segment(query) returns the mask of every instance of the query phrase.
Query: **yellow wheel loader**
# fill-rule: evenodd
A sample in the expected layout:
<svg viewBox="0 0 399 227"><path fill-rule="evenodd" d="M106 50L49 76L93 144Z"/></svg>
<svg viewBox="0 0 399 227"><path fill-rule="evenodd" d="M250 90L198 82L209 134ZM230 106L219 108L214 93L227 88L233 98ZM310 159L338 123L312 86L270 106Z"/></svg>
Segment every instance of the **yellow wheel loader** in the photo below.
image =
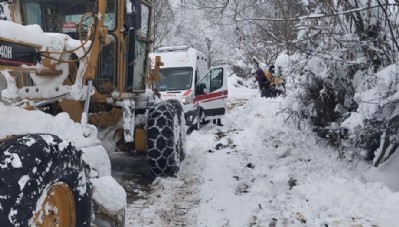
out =
<svg viewBox="0 0 399 227"><path fill-rule="evenodd" d="M121 187L110 176L110 163L105 151L111 152L116 149L133 151L147 155L149 170L154 177L175 175L185 155L185 126L181 102L176 100L161 101L153 83L157 80L161 61L158 56L155 67L150 73L149 56L151 49L152 0L0 0L0 75L2 83L1 97L5 104L0 104L0 226L124 226L124 201L114 205L112 196L120 195L116 189ZM39 114L44 119L64 120L65 113L69 116L72 130L78 126L78 130L68 134L79 134L81 141L71 141L61 133L51 133L58 130L51 126L35 128L29 125L29 118ZM99 143L101 135L111 134L113 145L105 148ZM96 136L93 143L80 143Z"/></svg>

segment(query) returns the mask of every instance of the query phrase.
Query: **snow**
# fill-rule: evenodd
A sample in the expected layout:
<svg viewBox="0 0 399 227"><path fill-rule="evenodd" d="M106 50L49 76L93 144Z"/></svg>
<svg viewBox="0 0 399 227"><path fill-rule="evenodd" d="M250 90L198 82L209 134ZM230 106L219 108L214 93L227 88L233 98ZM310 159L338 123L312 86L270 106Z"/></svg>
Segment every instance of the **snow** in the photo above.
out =
<svg viewBox="0 0 399 227"><path fill-rule="evenodd" d="M76 123L65 113L61 113L55 116L52 116L43 112L34 110L30 111L17 107L5 106L0 103L0 139L4 139L11 135L21 135L35 133L45 133L54 134L65 140L59 145L60 152L71 142L79 149L83 150L83 160L92 167L91 177L100 177L92 180L93 186L93 198L102 206L106 208L112 209L111 211L116 213L125 207L126 199L126 195L123 189L111 176L111 166L109 158L104 148L100 146L100 142L97 137L97 131L93 125L83 125ZM17 154L12 154L6 151L4 153L5 157L0 164L1 169L10 165L14 168L22 168L22 162ZM18 182L22 190L30 177L24 176ZM49 143L53 143L52 137L46 136L42 137ZM15 214L16 210L11 210L9 216L10 220ZM78 188L80 193L86 193L86 188ZM53 163L49 162L46 170L47 172ZM33 141L27 141L25 145L30 146ZM79 176L83 178L86 176Z"/></svg>
<svg viewBox="0 0 399 227"><path fill-rule="evenodd" d="M110 164L104 149L100 147L96 131L87 137L83 136L85 129L79 124L73 122L67 115L62 113L54 117L38 111L29 111L14 107L0 106L0 125L5 126L0 129L0 138L20 132L44 132L53 133L73 142L84 151L83 156L96 172L92 179L93 189L93 199L110 211L117 212L126 207L127 226L174 226L184 222L190 226L269 226L272 222L279 226L346 226L350 224L368 226L396 226L399 210L399 181L397 177L399 154L395 154L378 168L374 168L363 162L357 165L336 159L338 152L328 146L312 132L298 129L282 114L276 114L287 105L287 100L283 98L268 99L260 98L257 90L242 86L251 84L232 74L229 78L229 102L232 106L222 120L223 127L208 125L188 136L188 152L177 178L157 179L152 185L153 191L146 200L137 200L127 206L125 191L110 175ZM349 130L361 124L361 113L353 113L345 124ZM13 167L18 167L17 160L14 156ZM19 186L23 187L25 181L21 179Z"/></svg>
<svg viewBox="0 0 399 227"><path fill-rule="evenodd" d="M55 134L73 143L84 151L83 157L92 168L93 199L112 212L117 212L126 207L126 226L176 226L183 223L189 226L268 226L274 223L275 226L346 226L351 225L373 226L396 226L399 210L399 181L397 177L399 157L398 152L377 168L361 161L352 163L337 159L338 151L328 146L311 131L297 129L280 110L291 102L284 98L266 99L260 98L257 88L253 89L250 81L231 75L229 79L229 106L228 111L222 120L223 127L207 125L187 136L188 145L187 156L176 178L157 178L151 186L153 192L144 200L137 200L127 206L125 190L110 176L110 164L105 150L101 147L95 129L87 132L88 128L73 122L65 112L54 117L39 111L29 111L19 108L0 105L0 138L4 138L8 135L37 132L45 132ZM344 123L345 127L352 130L361 125L364 112L354 113ZM11 155L7 162L16 168L21 167L19 158ZM316 70L322 70L321 61L316 59L311 65ZM19 183L22 188L27 180L22 177ZM386 79L381 78L380 82L384 84ZM11 211L9 217L13 216L15 211Z"/></svg>
<svg viewBox="0 0 399 227"><path fill-rule="evenodd" d="M61 113L56 116L52 116L39 111L29 111L18 107L0 106L0 125L2 125L0 132L0 138L5 138L10 135L19 135L31 133L47 133L54 134L66 140L74 142L74 143L78 148L91 146L99 144L100 142L97 138L97 131L92 131L88 136L84 136L83 132L85 129L79 124L72 121L67 113Z"/></svg>
<svg viewBox="0 0 399 227"><path fill-rule="evenodd" d="M258 92L256 89L252 89L241 85L243 84L247 86L251 85L245 80L235 75L230 75L228 78L228 88L229 92L228 97L229 95L229 100L242 99L246 99L250 98L255 97Z"/></svg>
<svg viewBox="0 0 399 227"><path fill-rule="evenodd" d="M176 178L157 178L151 186L152 191L146 200L137 200L127 206L125 190L111 177L111 165L104 148L100 146L97 130L90 126L73 122L66 113L61 113L56 116L52 116L39 111L30 111L15 107L0 105L0 139L13 135L32 133L51 133L75 144L78 148L83 150L83 158L92 168L93 199L107 210L117 213L126 207L126 226L238 226L346 226L351 225L374 226L396 226L399 215L399 182L397 175L399 168L399 152L376 168L362 161L351 163L338 159L338 151L328 146L312 132L307 130L300 130L281 113L283 107L297 107L284 98L266 99L260 98L257 88L253 89L250 82L231 74L229 78L229 90L228 111L222 120L224 127L207 125L187 136L188 146L186 159L181 166L181 170ZM363 89L368 85L362 83L361 74L357 75L358 79L356 100L360 105L357 112L353 112L342 126L353 131L363 124L363 120L371 118L378 108L391 100L381 100L390 89L381 89L391 85L398 77L399 71L397 65L393 65L376 74L376 86L371 89ZM44 33L38 25L21 26L7 21L0 21L0 37L44 46L54 50L70 50L79 46L80 42L72 40L66 35ZM327 65L323 59L313 56L308 62L307 66L310 71L323 78L327 76ZM13 168L22 168L22 163L17 155L4 152L6 156L0 167L4 168L10 164ZM85 90L77 85L59 92L64 93L70 92L73 98L82 99ZM282 52L275 64L284 68L289 62L288 56ZM11 97L18 92L16 87L2 92L6 96ZM36 83L48 88L49 81L34 78ZM29 176L24 176L18 182L22 190L28 180ZM131 1L127 1L127 12L132 13ZM12 209L8 216L11 220L17 211ZM314 14L307 18L323 16L321 14ZM41 93L39 97L55 96ZM310 1L302 0L303 5L308 5ZM57 83L64 81L62 76ZM61 149L68 144L63 143Z"/></svg>
<svg viewBox="0 0 399 227"><path fill-rule="evenodd" d="M103 176L105 177L95 178L91 180L93 187L93 198L97 203L102 205L105 209L113 214L116 214L126 207L126 193L124 189L115 181L115 179L110 176Z"/></svg>
<svg viewBox="0 0 399 227"><path fill-rule="evenodd" d="M177 226L181 225L196 226L329 226L397 226L399 195L399 183L397 178L399 155L397 154L377 169L362 161L354 163L338 159L338 151L332 148L310 131L297 129L293 122L287 121L287 116L280 113L282 108L287 106L287 100L283 98L268 99L260 98L257 90L239 86L237 77L229 76L229 103L236 103L222 119L223 127L207 125L187 136L188 146L187 155L176 178L156 179L151 187L153 191L144 199L138 200L128 205L126 226ZM354 114L353 122L347 121L348 129L360 124Z"/></svg>
<svg viewBox="0 0 399 227"><path fill-rule="evenodd" d="M399 177L398 179L397 174L399 171L399 153L396 152L385 162L381 164L378 168L373 167L368 170L364 175L364 177L370 181L381 181L391 188L396 191L399 191Z"/></svg>
<svg viewBox="0 0 399 227"><path fill-rule="evenodd" d="M134 10L131 0L127 0L126 3L126 11L128 14L132 14L133 12L133 8Z"/></svg>
<svg viewBox="0 0 399 227"><path fill-rule="evenodd" d="M76 40L71 39L68 35L63 34L59 33L45 33L39 25L22 25L9 21L0 20L0 27L2 28L0 31L0 37L17 42L23 42L21 43L31 44L34 46L45 47L50 48L50 50L58 51L63 50L72 50L77 47L81 47L81 42ZM91 42L87 42L84 47L88 48L90 46ZM78 56L81 56L83 50L79 50ZM25 35L29 33L29 36Z"/></svg>
<svg viewBox="0 0 399 227"><path fill-rule="evenodd" d="M398 93L394 93L397 85L397 83L399 76L399 69L398 65L394 64L387 67L376 74L376 78L375 85L370 89L364 89L364 86L369 86L367 83L363 86L358 86L358 90L355 98L358 103L360 103L358 111L364 113L364 119L368 119L372 118L373 114L381 107L397 99ZM356 75L357 77L361 77L363 75Z"/></svg>
<svg viewBox="0 0 399 227"><path fill-rule="evenodd" d="M24 188L26 184L30 179L31 178L27 175L23 175L25 176L22 176L18 182L18 183L20 187L21 192Z"/></svg>
<svg viewBox="0 0 399 227"><path fill-rule="evenodd" d="M99 146L94 146L83 148L82 147L83 154L83 158L86 162L91 168L92 170L90 174L93 175L90 177L100 177L107 176L111 175L111 164L108 155L106 151L103 146L97 145Z"/></svg>
<svg viewBox="0 0 399 227"><path fill-rule="evenodd" d="M274 64L276 69L281 68L283 69L288 67L289 65L289 57L287 53L283 52L284 53L279 54Z"/></svg>
<svg viewBox="0 0 399 227"><path fill-rule="evenodd" d="M10 214L9 212L8 218L10 221L10 223L12 223L16 225L17 226L18 226L13 219L14 216L18 213L17 210L13 209L11 209Z"/></svg>
<svg viewBox="0 0 399 227"><path fill-rule="evenodd" d="M1 163L0 162L0 167L3 168L7 168L9 163L14 168L22 168L22 163L18 154L12 153L8 152L10 151L5 151L4 154L6 158L5 157Z"/></svg>
<svg viewBox="0 0 399 227"><path fill-rule="evenodd" d="M341 125L341 127L346 128L353 131L355 129L358 127L362 127L363 125L363 119L361 114L357 112L352 112L349 118L344 121Z"/></svg>
<svg viewBox="0 0 399 227"><path fill-rule="evenodd" d="M308 62L307 66L310 71L315 75L319 76L322 78L328 77L327 76L327 66L326 64L321 58L317 57L312 57Z"/></svg>
<svg viewBox="0 0 399 227"><path fill-rule="evenodd" d="M47 77L38 76L34 73L31 73L30 76L36 86L25 89L17 88L15 78L9 74L5 69L1 73L7 79L8 87L5 91L0 85L0 92L3 99L12 101L26 98L35 99L43 99L63 96L67 95L76 100L84 100L86 87L82 85L82 78L86 64L86 59L81 60L77 74L77 78L74 84L70 86L63 85L64 81L69 74L69 65L66 63L56 65L55 69L62 72L59 76ZM69 58L69 54L65 54L61 55L56 52L62 51L70 51L81 57L85 54L85 50L89 49L92 43L89 41L82 43L81 41L72 39L69 35L58 33L45 33L39 25L28 25L24 26L13 22L0 20L0 37L9 40L13 42L24 43L43 51L55 52L49 55L54 58ZM24 65L20 66L25 69L30 69L36 71L40 71L45 68L40 62L33 66Z"/></svg>

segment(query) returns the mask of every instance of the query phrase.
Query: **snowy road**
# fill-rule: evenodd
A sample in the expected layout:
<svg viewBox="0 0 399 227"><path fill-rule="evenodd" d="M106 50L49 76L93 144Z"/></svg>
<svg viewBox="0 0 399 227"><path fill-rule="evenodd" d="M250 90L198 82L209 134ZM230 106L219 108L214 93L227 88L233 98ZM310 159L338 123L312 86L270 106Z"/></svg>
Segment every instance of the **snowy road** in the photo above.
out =
<svg viewBox="0 0 399 227"><path fill-rule="evenodd" d="M380 183L367 183L359 173L366 166L361 163L350 163L336 159L337 151L329 148L311 132L297 130L290 122L285 123L286 116L275 114L281 110L283 99L264 99L257 97L256 92L240 92L241 96L233 95L229 103L240 103L229 111L223 120L224 127L208 125L188 136L188 153L177 178L158 179L150 186L150 190L138 192L143 197L130 202L127 211L126 226L206 226L210 227L217 226L356 226L398 226L399 210L399 193L393 192ZM249 99L245 105L237 99L244 100Z"/></svg>

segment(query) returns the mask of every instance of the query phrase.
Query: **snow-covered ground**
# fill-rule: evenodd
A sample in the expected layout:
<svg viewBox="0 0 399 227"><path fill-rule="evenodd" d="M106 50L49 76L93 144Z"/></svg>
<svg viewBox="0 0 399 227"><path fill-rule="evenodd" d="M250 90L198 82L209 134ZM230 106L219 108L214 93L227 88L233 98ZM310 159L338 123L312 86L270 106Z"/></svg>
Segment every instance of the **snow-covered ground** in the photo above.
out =
<svg viewBox="0 0 399 227"><path fill-rule="evenodd" d="M399 194L395 188L395 184L390 188L379 182L367 181L363 172L367 173L367 180L378 174L375 169L367 170L370 166L362 162L351 163L337 159L338 152L327 146L323 140L317 138L315 134L307 130L298 130L287 118L284 114L279 114L284 102L283 98L268 99L260 98L256 90L236 86L236 78L230 78L230 107L235 106L222 118L223 127L207 125L188 136L188 152L177 178L156 179L152 185L153 190L149 193L143 192L145 200L140 200L128 205L126 226L199 226L203 227L226 226L236 227L249 226L381 226L385 227L399 226ZM394 175L398 170L399 158L397 153L385 170Z"/></svg>
<svg viewBox="0 0 399 227"><path fill-rule="evenodd" d="M338 152L326 145L324 141L308 130L299 130L288 120L286 115L280 113L285 101L284 98L267 99L259 97L257 90L240 86L236 77L230 77L228 112L222 120L223 128L209 124L188 136L188 146L187 155L176 178L156 179L151 186L152 190L142 192L142 198L127 205L126 216L126 226L197 226L201 227L228 226L234 227L249 226L374 226L391 227L398 226L399 210L399 185L397 176L399 160L399 153L395 155L377 170L362 162L351 163L337 159ZM31 119L26 118L26 111L15 107L5 107L0 105L1 125L0 136L20 131L10 119L17 119L24 127L40 131L46 130L72 141L79 147L85 147L89 144L97 145L96 133L80 138L88 128L74 123L64 114L53 117L40 112L30 112ZM390 189L382 183L370 180L379 179L389 183ZM97 173L101 175L109 175L109 170ZM109 164L91 163L98 166L108 166ZM87 156L88 160L98 160ZM250 83L241 80L241 84ZM101 189L101 184L96 187ZM102 200L108 201L109 197Z"/></svg>

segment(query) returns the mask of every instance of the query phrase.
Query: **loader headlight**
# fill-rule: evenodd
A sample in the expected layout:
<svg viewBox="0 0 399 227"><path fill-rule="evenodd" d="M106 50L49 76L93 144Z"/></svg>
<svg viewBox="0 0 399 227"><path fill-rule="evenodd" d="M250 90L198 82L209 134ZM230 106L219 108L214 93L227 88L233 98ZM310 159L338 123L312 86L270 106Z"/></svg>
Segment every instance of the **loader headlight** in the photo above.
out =
<svg viewBox="0 0 399 227"><path fill-rule="evenodd" d="M193 95L191 93L190 95L182 97L182 101L183 105L187 105L191 103L192 103L193 99Z"/></svg>

